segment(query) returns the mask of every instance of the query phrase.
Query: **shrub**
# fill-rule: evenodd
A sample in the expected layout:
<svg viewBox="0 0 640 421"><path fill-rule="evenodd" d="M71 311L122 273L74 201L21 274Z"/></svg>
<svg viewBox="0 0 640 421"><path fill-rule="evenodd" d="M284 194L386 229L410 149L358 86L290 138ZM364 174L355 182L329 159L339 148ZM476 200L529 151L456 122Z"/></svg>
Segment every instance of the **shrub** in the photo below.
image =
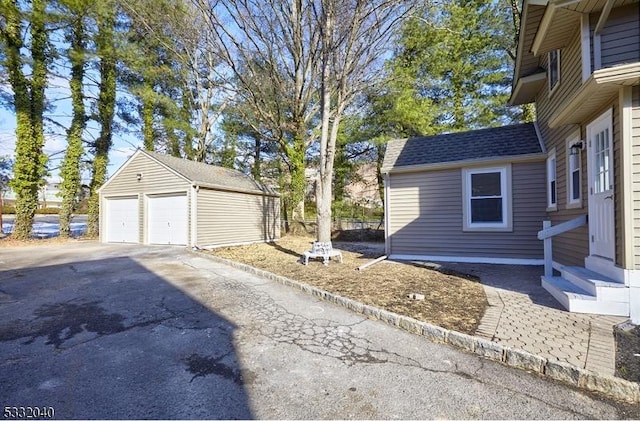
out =
<svg viewBox="0 0 640 421"><path fill-rule="evenodd" d="M58 214L59 212L59 208L39 208L36 210L36 214L46 214L44 215Z"/></svg>

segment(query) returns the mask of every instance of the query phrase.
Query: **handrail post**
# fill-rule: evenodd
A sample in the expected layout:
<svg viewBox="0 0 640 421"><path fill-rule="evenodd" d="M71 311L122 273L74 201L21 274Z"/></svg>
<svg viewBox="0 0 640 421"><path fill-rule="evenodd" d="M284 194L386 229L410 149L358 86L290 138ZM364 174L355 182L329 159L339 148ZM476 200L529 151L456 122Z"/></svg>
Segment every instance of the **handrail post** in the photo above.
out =
<svg viewBox="0 0 640 421"><path fill-rule="evenodd" d="M552 260L553 262L552 253L552 237L548 237L543 240L544 254L544 276L553 276L553 267ZM547 229L551 227L551 221L545 220L543 223L543 230Z"/></svg>

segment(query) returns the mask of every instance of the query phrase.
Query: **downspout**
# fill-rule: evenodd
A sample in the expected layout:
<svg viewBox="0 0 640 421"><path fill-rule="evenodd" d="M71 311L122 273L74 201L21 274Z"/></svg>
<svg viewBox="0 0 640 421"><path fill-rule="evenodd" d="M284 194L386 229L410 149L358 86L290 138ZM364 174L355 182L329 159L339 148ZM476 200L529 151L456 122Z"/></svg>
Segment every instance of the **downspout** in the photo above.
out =
<svg viewBox="0 0 640 421"><path fill-rule="evenodd" d="M391 248L389 233L389 223L390 219L389 206L389 194L390 182L389 173L385 173L383 176L384 192L384 227L385 249L385 254L390 256Z"/></svg>
<svg viewBox="0 0 640 421"><path fill-rule="evenodd" d="M613 0L607 0L607 1L601 13L598 21L594 30L594 38L593 42L594 46L594 71L602 68L601 45L601 33L608 18L614 2Z"/></svg>

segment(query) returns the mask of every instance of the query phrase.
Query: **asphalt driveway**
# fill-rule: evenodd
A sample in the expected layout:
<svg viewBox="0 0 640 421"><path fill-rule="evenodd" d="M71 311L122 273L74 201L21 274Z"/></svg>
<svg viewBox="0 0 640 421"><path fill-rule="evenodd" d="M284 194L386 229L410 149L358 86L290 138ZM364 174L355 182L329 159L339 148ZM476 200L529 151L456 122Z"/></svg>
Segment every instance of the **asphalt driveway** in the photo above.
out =
<svg viewBox="0 0 640 421"><path fill-rule="evenodd" d="M0 403L5 407L53 407L57 418L168 418L537 418L633 418L639 416L630 407L548 381L404 332L286 287L219 264L180 248L97 244L93 242L75 241L65 244L0 249Z"/></svg>

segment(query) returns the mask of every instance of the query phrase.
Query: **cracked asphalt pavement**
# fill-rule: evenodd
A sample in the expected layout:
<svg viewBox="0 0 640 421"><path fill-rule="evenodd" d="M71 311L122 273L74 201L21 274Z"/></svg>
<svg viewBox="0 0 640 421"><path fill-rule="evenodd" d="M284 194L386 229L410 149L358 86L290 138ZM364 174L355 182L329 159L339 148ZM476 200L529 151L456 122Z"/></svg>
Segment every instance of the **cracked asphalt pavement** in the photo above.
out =
<svg viewBox="0 0 640 421"><path fill-rule="evenodd" d="M329 418L385 418L418 419L449 418L535 419L638 418L638 409L553 382L408 333L281 285L234 269L180 248L115 245L81 242L0 249L0 404L4 407L53 407L57 418L76 419Z"/></svg>

